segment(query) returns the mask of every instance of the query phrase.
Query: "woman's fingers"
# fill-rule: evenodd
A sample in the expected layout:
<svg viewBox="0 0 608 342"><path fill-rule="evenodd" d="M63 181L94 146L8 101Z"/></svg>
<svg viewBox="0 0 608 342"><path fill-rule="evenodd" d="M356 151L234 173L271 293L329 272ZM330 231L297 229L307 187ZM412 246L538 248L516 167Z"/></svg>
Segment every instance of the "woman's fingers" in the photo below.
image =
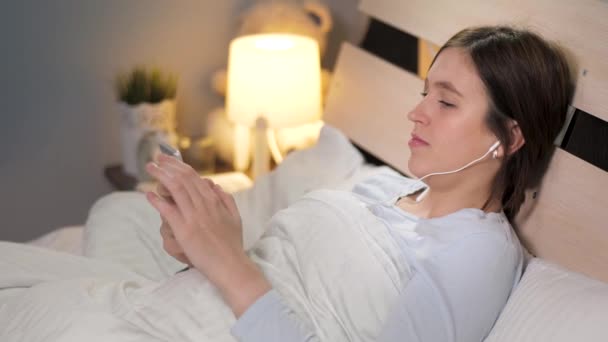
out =
<svg viewBox="0 0 608 342"><path fill-rule="evenodd" d="M171 256L181 262L185 264L191 264L188 258L183 250L175 238L163 236L163 249Z"/></svg>
<svg viewBox="0 0 608 342"><path fill-rule="evenodd" d="M179 176L180 180L185 184L184 188L189 194L195 208L202 209L211 209L213 208L212 204L216 204L218 200L223 203L229 196L231 200L224 204L232 213L236 207L234 203L230 203L232 200L231 196L224 193L224 196L220 197L218 191L218 186L208 179L201 179L197 172L193 170L190 166L172 157L164 155L160 155L158 160L162 167L166 168L171 172ZM223 192L220 187L220 192L223 193Z"/></svg>
<svg viewBox="0 0 608 342"><path fill-rule="evenodd" d="M234 215L236 215L240 216L240 214L237 206L233 196L223 191L223 190L220 185L214 184L213 189L214 191L227 209Z"/></svg>
<svg viewBox="0 0 608 342"><path fill-rule="evenodd" d="M191 197L186 189L188 187L184 184L184 180L180 177L175 172L164 167L162 167L154 163L149 163L145 166L148 173L164 185L177 205L179 211L186 217L195 210Z"/></svg>
<svg viewBox="0 0 608 342"><path fill-rule="evenodd" d="M192 264L183 249L179 244L176 239L168 222L162 217L162 223L160 229L160 234L162 238L163 248L169 255L182 263L190 265Z"/></svg>
<svg viewBox="0 0 608 342"><path fill-rule="evenodd" d="M183 260L188 260L183 250L179 245L176 240L172 239L164 239L163 242L163 249L171 256L175 258L180 258L182 259L177 259L181 262L187 263Z"/></svg>
<svg viewBox="0 0 608 342"><path fill-rule="evenodd" d="M200 177L198 173L193 169L189 166L179 161L178 160L178 164L174 163L168 163L163 162L160 166L166 169L175 174L184 185L183 187L188 194L191 200L195 210L200 210L204 204L197 189L197 182L200 182Z"/></svg>
<svg viewBox="0 0 608 342"><path fill-rule="evenodd" d="M163 240L163 248L169 255L174 256L174 255L183 254L183 251L175 239L165 238Z"/></svg>
<svg viewBox="0 0 608 342"><path fill-rule="evenodd" d="M219 205L221 207L224 206L223 202L219 195L215 189L218 186L210 180L206 178L201 178L197 185L197 187L206 209L212 211L216 211Z"/></svg>
<svg viewBox="0 0 608 342"><path fill-rule="evenodd" d="M163 223L161 225L160 232L161 236L163 239L168 238L174 238L174 235L170 227L167 222L163 219Z"/></svg>
<svg viewBox="0 0 608 342"><path fill-rule="evenodd" d="M160 214L164 218L168 221L167 223L172 226L181 225L183 224L183 218L177 207L163 199L156 194L152 192L146 192L146 198L150 203Z"/></svg>
<svg viewBox="0 0 608 342"><path fill-rule="evenodd" d="M220 205L226 208L233 216L238 216L240 219L240 214L237 207L235 202L233 196L223 191L223 189L217 184L206 178L202 178L198 186L200 192L204 197L207 204L207 208L214 208L214 206Z"/></svg>
<svg viewBox="0 0 608 342"><path fill-rule="evenodd" d="M158 162L159 164L164 163L174 166L177 168L181 169L185 172L189 171L190 170L194 170L187 164L186 164L182 161L173 157L162 154L158 156Z"/></svg>
<svg viewBox="0 0 608 342"><path fill-rule="evenodd" d="M182 263L187 265L192 266L192 264L187 256L183 253L178 253L180 254L170 255Z"/></svg>
<svg viewBox="0 0 608 342"><path fill-rule="evenodd" d="M200 182L200 176L192 167L177 159L166 155L161 155L158 159L160 166L177 175L184 184L184 188L188 193L193 203L194 207L200 210L206 207L202 197L201 199L197 187L197 183Z"/></svg>

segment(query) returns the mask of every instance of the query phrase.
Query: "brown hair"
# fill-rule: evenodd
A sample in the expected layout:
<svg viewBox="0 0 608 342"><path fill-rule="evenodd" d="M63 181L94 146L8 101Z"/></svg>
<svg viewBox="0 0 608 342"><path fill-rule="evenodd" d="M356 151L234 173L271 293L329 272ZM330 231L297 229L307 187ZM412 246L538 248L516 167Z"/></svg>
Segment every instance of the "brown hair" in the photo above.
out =
<svg viewBox="0 0 608 342"><path fill-rule="evenodd" d="M554 151L554 141L565 123L568 106L572 99L575 85L574 69L565 51L556 44L545 40L537 34L528 30L505 26L485 26L464 29L448 40L437 53L433 62L444 49L451 47L461 48L468 52L489 95L490 107L486 120L488 127L496 136L505 150L511 145L511 125L514 120L519 126L526 143L514 153L505 156L493 184L489 201L500 196L502 207L509 220L513 221L525 198L525 190L539 186Z"/></svg>

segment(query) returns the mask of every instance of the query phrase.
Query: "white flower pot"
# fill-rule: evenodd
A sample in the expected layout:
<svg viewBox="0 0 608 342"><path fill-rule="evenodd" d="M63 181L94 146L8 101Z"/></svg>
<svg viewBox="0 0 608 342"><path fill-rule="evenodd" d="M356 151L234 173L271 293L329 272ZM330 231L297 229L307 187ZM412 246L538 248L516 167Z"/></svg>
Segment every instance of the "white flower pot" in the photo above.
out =
<svg viewBox="0 0 608 342"><path fill-rule="evenodd" d="M128 174L142 180L148 177L142 169L142 163L144 163L147 157L152 157L150 139L162 139L175 145L177 138L175 131L176 122L175 118L176 112L176 105L174 100L165 100L157 104L143 103L133 106L128 105L122 102L118 103L121 116L121 137L123 170Z"/></svg>

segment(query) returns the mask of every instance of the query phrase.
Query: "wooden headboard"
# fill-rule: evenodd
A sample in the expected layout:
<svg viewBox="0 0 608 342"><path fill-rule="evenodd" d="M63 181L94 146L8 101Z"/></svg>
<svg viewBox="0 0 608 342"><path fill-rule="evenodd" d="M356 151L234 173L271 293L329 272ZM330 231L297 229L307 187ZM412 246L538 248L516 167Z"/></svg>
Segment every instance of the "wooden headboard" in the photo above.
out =
<svg viewBox="0 0 608 342"><path fill-rule="evenodd" d="M572 106L608 122L608 18L608 2L597 0L540 0L531 2L502 0L467 0L455 2L448 0L361 0L360 9L372 17L433 44L440 46L455 33L466 27L487 24L512 24L529 28L567 47L576 57L580 71L575 95ZM528 197L517 220L520 238L533 254L608 283L608 173L601 169L558 148L543 183L535 196ZM408 140L412 125L405 115L419 100L419 93L423 87L423 81L418 75L399 68L349 43L344 43L341 49L326 105L324 121L341 129L351 140L396 169L408 174L407 163L409 156Z"/></svg>

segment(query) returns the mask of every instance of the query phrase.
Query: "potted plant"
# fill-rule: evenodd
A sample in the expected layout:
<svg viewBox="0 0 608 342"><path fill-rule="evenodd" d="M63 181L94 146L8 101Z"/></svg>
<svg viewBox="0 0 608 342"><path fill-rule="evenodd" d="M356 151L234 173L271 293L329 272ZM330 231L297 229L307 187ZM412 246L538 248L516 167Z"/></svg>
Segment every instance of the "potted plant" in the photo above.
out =
<svg viewBox="0 0 608 342"><path fill-rule="evenodd" d="M136 177L141 180L145 179L147 175L143 169L145 162L151 158L151 151L158 139L162 139L174 145L177 139L175 131L176 123L175 117L176 113L176 105L175 101L177 80L175 76L161 72L159 69L153 68L136 67L131 72L119 75L116 80L115 89L117 94L119 110L121 114L121 132L123 168L126 173Z"/></svg>

